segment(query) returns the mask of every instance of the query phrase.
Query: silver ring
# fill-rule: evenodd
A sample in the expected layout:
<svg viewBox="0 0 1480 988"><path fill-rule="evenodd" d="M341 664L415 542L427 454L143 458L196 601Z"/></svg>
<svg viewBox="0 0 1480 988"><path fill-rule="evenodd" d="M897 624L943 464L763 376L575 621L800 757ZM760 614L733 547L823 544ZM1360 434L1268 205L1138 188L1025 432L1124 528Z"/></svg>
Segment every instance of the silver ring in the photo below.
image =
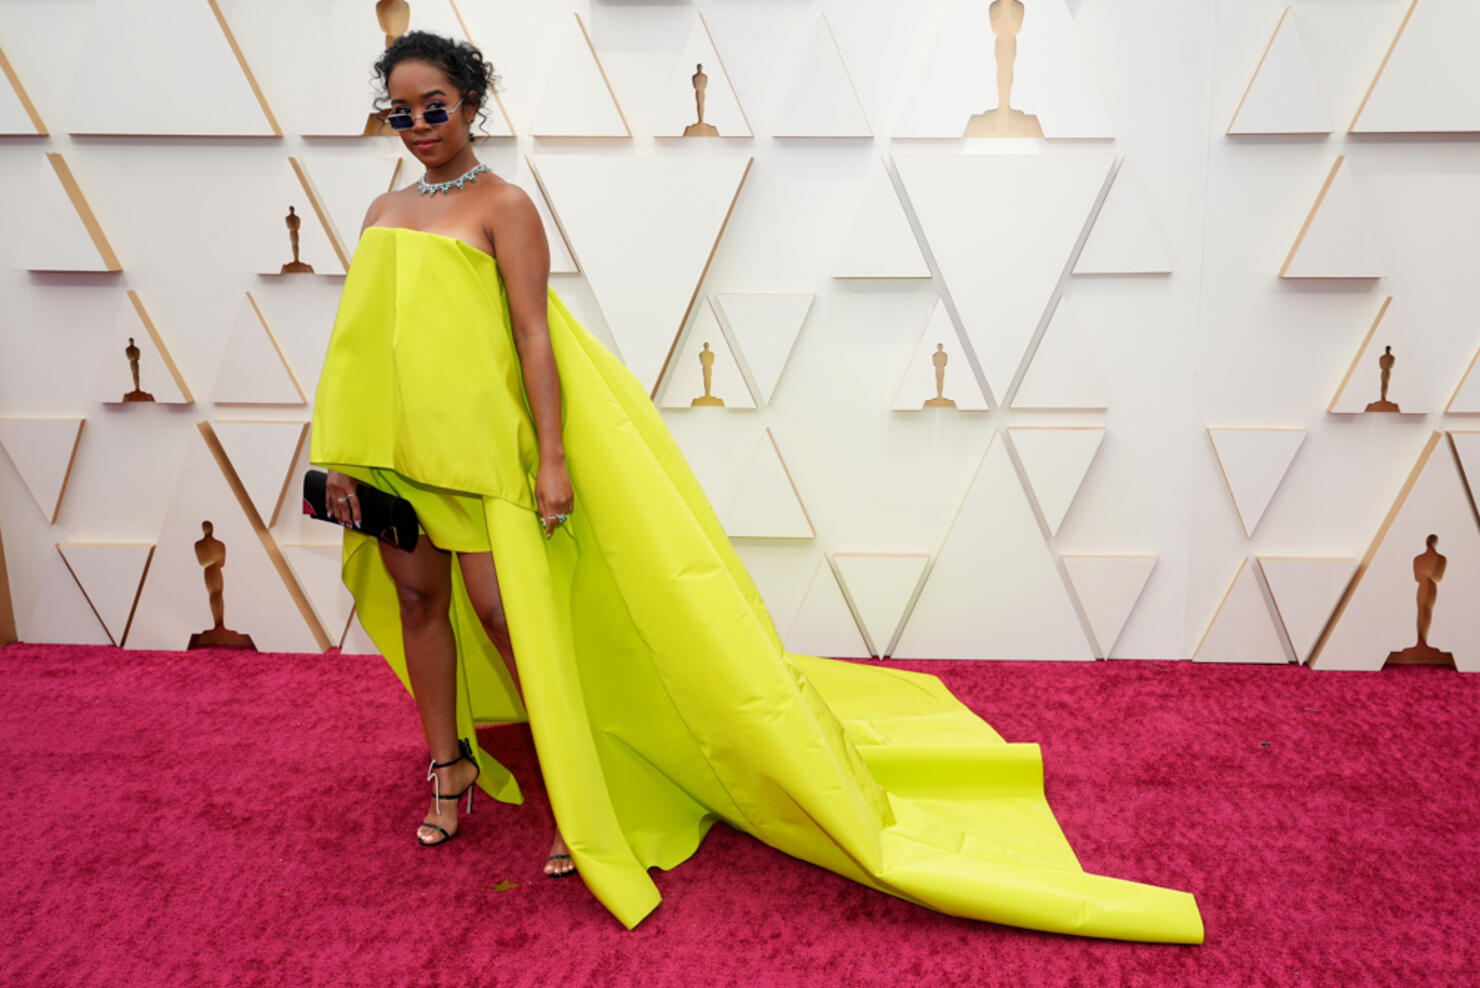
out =
<svg viewBox="0 0 1480 988"><path fill-rule="evenodd" d="M348 499L348 495L337 499L337 503L346 503Z"/></svg>

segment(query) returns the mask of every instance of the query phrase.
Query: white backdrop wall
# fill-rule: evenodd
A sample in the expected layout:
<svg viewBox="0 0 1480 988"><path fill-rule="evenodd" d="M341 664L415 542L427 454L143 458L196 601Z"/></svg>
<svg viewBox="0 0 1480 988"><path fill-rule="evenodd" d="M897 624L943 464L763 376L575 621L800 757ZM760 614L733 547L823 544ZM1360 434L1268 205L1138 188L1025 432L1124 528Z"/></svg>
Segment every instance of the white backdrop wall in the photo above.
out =
<svg viewBox="0 0 1480 988"><path fill-rule="evenodd" d="M678 347L670 376L649 383L792 647L818 652L931 657L1305 659L1345 591L1351 596L1316 667L1374 667L1414 639L1413 579L1376 576L1424 551L1422 538L1376 552L1384 536L1435 530L1449 559L1429 640L1475 669L1480 643L1457 606L1480 589L1475 513L1456 461L1480 404L1455 394L1480 342L1475 265L1480 227L1480 116L1469 103L1480 75L1457 40L1476 16L1459 0L1207 0L1026 0L1012 106L1037 115L1046 138L961 140L966 118L997 103L986 0L602 3L411 0L413 23L469 32L502 74L502 111L492 108L479 157L522 181L563 225L581 272L552 274L552 284L590 328L628 357ZM226 353L236 332L258 347L264 321L310 401L344 274L289 159L300 161L351 250L362 208L401 155L399 140L357 137L379 36L372 4L330 0L0 0L0 48L48 133L39 136L10 84L0 78L0 178L7 203L0 282L0 516L20 636L32 641L118 641L141 573L139 545L157 545L125 645L165 648L211 621L190 543L210 516L227 544L227 622L271 649L338 645L349 610L333 579L332 531L296 515L297 429L232 423L306 421L309 406L249 400L259 372ZM127 405L126 335L142 336L130 289L149 316L194 401ZM1402 414L1328 412L1346 378L1358 408L1377 398L1377 352L1393 338L1406 402ZM682 139L694 52L712 43L708 117L753 135ZM688 408L701 337L718 352L727 408ZM60 154L121 269L104 268L46 154ZM314 276L272 274L288 257L282 215L296 201ZM256 503L264 531L256 534L198 426L206 422ZM934 396L929 354L946 345L951 408L895 409ZM1338 627L1355 612L1380 612L1383 640L1352 650ZM813 58L829 36L858 100L839 99L838 66ZM1279 277L1339 155L1345 156L1287 274ZM1359 130L1347 130L1405 23ZM1393 299L1369 353L1352 365L1386 297ZM692 216L731 209L719 240ZM1422 467L1443 477L1409 484L1434 433L1443 434ZM1075 408L1003 407L1032 393ZM1309 127L1325 111L1329 133L1260 133ZM862 252L883 268L847 271ZM163 398L162 367L143 386Z"/></svg>

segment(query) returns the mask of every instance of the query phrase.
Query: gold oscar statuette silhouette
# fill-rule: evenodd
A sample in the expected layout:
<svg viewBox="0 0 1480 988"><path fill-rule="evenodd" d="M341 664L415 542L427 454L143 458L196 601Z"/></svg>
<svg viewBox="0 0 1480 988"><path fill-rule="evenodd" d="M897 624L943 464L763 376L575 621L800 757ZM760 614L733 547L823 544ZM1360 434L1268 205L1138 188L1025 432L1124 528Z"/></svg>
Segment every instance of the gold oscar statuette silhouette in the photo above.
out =
<svg viewBox="0 0 1480 988"><path fill-rule="evenodd" d="M224 587L223 570L226 559L225 545L213 536L213 523L208 520L202 522L203 537L193 544L197 561L204 568L204 579L208 592L213 625L210 629L191 635L187 649L214 647L227 648L256 649L250 636L227 628L224 623Z"/></svg>
<svg viewBox="0 0 1480 988"><path fill-rule="evenodd" d="M936 396L925 401L922 407L956 407L954 400L944 397L943 392L946 365L949 358L943 349L943 344L937 343L937 349L931 358L933 363L936 386Z"/></svg>
<svg viewBox="0 0 1480 988"><path fill-rule="evenodd" d="M1369 403L1365 408L1365 412L1400 412L1398 404L1389 401L1387 397L1391 378L1396 359L1392 352L1391 346L1385 346L1384 352L1379 358L1381 389L1379 401Z"/></svg>
<svg viewBox="0 0 1480 988"><path fill-rule="evenodd" d="M389 48L394 41L407 31L410 25L410 7L406 0L376 0L375 9L379 25L385 36L385 47ZM394 136L397 132L384 121L390 108L369 113L361 136Z"/></svg>
<svg viewBox="0 0 1480 988"><path fill-rule="evenodd" d="M1017 49L1017 36L1022 26L1024 15L1024 6L1021 0L993 0L989 8L991 28L996 38L995 49L998 101L996 108L972 116L968 121L963 136L970 138L1044 137L1037 117L1012 108L1010 100Z"/></svg>
<svg viewBox="0 0 1480 988"><path fill-rule="evenodd" d="M724 406L724 400L711 394L713 368L715 360L715 353L711 350L708 342L706 341L699 356L702 368L704 387L704 394L691 400L691 407L698 406Z"/></svg>
<svg viewBox="0 0 1480 988"><path fill-rule="evenodd" d="M122 402L151 402L155 400L151 393L143 391L140 384L140 366L141 350L135 343L134 337L130 337L128 345L125 349L125 353L130 365L133 384L133 390L123 395Z"/></svg>
<svg viewBox="0 0 1480 988"><path fill-rule="evenodd" d="M313 267L301 261L299 253L302 217L295 213L295 207L290 205L288 215L283 219L288 229L292 252L292 261L282 265L280 273L284 274L293 273L314 273Z"/></svg>
<svg viewBox="0 0 1480 988"><path fill-rule="evenodd" d="M1433 648L1427 641L1437 597L1438 583L1443 578L1448 559L1437 551L1438 535L1430 534L1427 538L1425 552L1413 558L1413 575L1418 584L1417 599L1417 644L1389 654L1384 665L1438 665L1455 668L1453 653Z"/></svg>
<svg viewBox="0 0 1480 988"><path fill-rule="evenodd" d="M718 129L704 120L705 91L709 82L701 63L696 65L696 72L691 78L695 94L697 113L697 122L686 127L683 133L683 137L698 137L719 136Z"/></svg>

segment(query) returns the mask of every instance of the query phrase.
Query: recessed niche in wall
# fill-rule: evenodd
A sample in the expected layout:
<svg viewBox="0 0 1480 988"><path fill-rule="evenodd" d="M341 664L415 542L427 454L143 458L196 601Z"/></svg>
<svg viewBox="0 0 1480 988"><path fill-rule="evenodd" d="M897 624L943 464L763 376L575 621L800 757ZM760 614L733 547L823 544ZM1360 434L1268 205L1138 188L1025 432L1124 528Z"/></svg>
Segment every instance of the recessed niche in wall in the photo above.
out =
<svg viewBox="0 0 1480 988"><path fill-rule="evenodd" d="M0 417L0 442L49 525L56 522L79 444L85 420L79 417Z"/></svg>
<svg viewBox="0 0 1480 988"><path fill-rule="evenodd" d="M895 126L895 137L959 138L972 135L973 117L990 133L1013 137L1040 136L1048 138L1109 139L1115 135L1072 17L1064 0L993 0L948 0L916 77L907 86L901 114ZM998 116L992 112L1000 103L1005 89L1012 113L1002 114L1005 131L997 129Z"/></svg>
<svg viewBox="0 0 1480 988"><path fill-rule="evenodd" d="M56 544L56 548L69 572L113 644L120 645L125 642L147 571L155 548L153 543L124 543L73 542Z"/></svg>
<svg viewBox="0 0 1480 988"><path fill-rule="evenodd" d="M1324 633L1311 652L1310 665L1321 670L1378 670L1394 655L1424 642L1438 653L1449 652L1459 670L1480 671L1480 609L1473 605L1480 592L1480 533L1453 443L1441 443L1442 434L1436 431L1430 435L1407 478L1361 560ZM1437 556L1446 557L1442 576L1433 571Z"/></svg>
<svg viewBox="0 0 1480 988"><path fill-rule="evenodd" d="M913 353L897 388L891 409L897 411L917 411L928 408L943 408L967 411L986 411L990 406L968 361L965 347L958 337L943 300L937 296L927 321L922 328Z"/></svg>
<svg viewBox="0 0 1480 988"><path fill-rule="evenodd" d="M1104 439L1106 429L1102 426L1053 427L1044 426L1014 426L1007 431L1051 535L1056 536Z"/></svg>
<svg viewBox="0 0 1480 988"><path fill-rule="evenodd" d="M870 174L859 208L834 268L833 277L845 279L880 278L928 278L932 275L887 169L880 163Z"/></svg>
<svg viewBox="0 0 1480 988"><path fill-rule="evenodd" d="M768 427L758 441L743 480L721 517L727 534L734 538L812 539L816 534L791 474L771 431Z"/></svg>
<svg viewBox="0 0 1480 988"><path fill-rule="evenodd" d="M827 18L822 13L814 24L787 89L772 127L772 136L777 138L800 137L872 137L873 133Z"/></svg>
<svg viewBox="0 0 1480 988"><path fill-rule="evenodd" d="M1380 413L1425 414L1432 410L1427 383L1426 357L1417 335L1397 311L1391 295L1382 302L1376 316L1328 408L1329 412L1339 414Z"/></svg>
<svg viewBox="0 0 1480 988"><path fill-rule="evenodd" d="M992 396L1005 395L1066 270L1070 266L1093 207L1100 200L1116 157L1111 151L1055 150L1043 154L895 155L893 159L968 338L978 358Z"/></svg>
<svg viewBox="0 0 1480 988"><path fill-rule="evenodd" d="M896 658L1093 660L1093 655L1055 561L1039 527L1002 437L995 434L943 541L892 655Z"/></svg>
<svg viewBox="0 0 1480 988"><path fill-rule="evenodd" d="M652 396L673 355L678 336L697 298L699 287L747 176L752 158L740 156L536 155L530 160L574 251L624 361ZM647 237L643 250L632 250L631 231L641 229Z"/></svg>
<svg viewBox="0 0 1480 988"><path fill-rule="evenodd" d="M171 353L138 293L130 288L121 300L111 332L106 338L114 352L105 360L93 391L98 400L106 404L126 405L136 403L191 404L195 399Z"/></svg>
<svg viewBox="0 0 1480 988"><path fill-rule="evenodd" d="M664 379L661 389L660 408L714 407L755 409L756 403L712 307L712 300L701 301L694 323L681 343Z"/></svg>
<svg viewBox="0 0 1480 988"><path fill-rule="evenodd" d="M1239 560L1238 567L1193 654L1194 661L1236 663L1286 663L1288 657L1273 622L1255 572L1245 556Z"/></svg>
<svg viewBox="0 0 1480 988"><path fill-rule="evenodd" d="M261 209L255 212L250 236L251 252L257 273L263 275L294 275L311 274L343 276L347 270L347 256L341 252L326 230L326 214L312 196L305 172L296 160L290 159L279 170L269 188Z"/></svg>
<svg viewBox="0 0 1480 988"><path fill-rule="evenodd" d="M731 83L704 17L699 14L676 60L660 102L653 128L654 135L660 137L752 137L750 125Z"/></svg>
<svg viewBox="0 0 1480 988"><path fill-rule="evenodd" d="M332 646L280 551L267 532L209 423L196 423L201 436L192 438L165 518L127 642L129 648L173 650L186 649L192 636L216 627L212 586L220 577L223 627L250 636L257 649L275 652L311 652ZM204 522L211 522L211 537L225 549L225 563L212 562L220 555L209 541L198 554L197 546L205 537Z"/></svg>
<svg viewBox="0 0 1480 988"><path fill-rule="evenodd" d="M1063 554L1060 558L1069 576L1072 587L1091 628L1099 658L1110 658L1123 629L1141 596L1158 559L1157 554Z"/></svg>
<svg viewBox="0 0 1480 988"><path fill-rule="evenodd" d="M740 358L756 386L761 403L769 404L815 298L814 293L717 293L713 298L717 312L734 341Z"/></svg>
<svg viewBox="0 0 1480 988"><path fill-rule="evenodd" d="M857 552L837 552L831 557L844 594L859 624L872 655L878 657L891 655L899 636L923 585L930 559L928 552L877 553Z"/></svg>
<svg viewBox="0 0 1480 988"><path fill-rule="evenodd" d="M1385 265L1373 234L1367 211L1349 168L1345 166L1346 155L1339 155L1333 165L1280 271L1280 278L1381 278L1385 272Z"/></svg>
<svg viewBox="0 0 1480 988"><path fill-rule="evenodd" d="M1274 32L1235 111L1227 130L1228 135L1325 135L1333 130L1331 118L1291 7L1286 6L1276 24Z"/></svg>
<svg viewBox="0 0 1480 988"><path fill-rule="evenodd" d="M632 134L585 24L579 14L573 14L574 23L567 31L557 51L552 72L534 116L530 131L536 137L607 137L630 138Z"/></svg>
<svg viewBox="0 0 1480 988"><path fill-rule="evenodd" d="M1208 427L1207 431L1222 476L1232 499L1245 536L1251 538L1289 468L1306 435L1304 428L1254 428L1244 427L1222 428Z"/></svg>
<svg viewBox="0 0 1480 988"><path fill-rule="evenodd" d="M1075 263L1075 275L1147 274L1171 274L1171 263L1165 243L1153 220L1136 167L1126 164L1126 156L1122 155L1116 168L1112 186L1094 219L1087 239Z"/></svg>

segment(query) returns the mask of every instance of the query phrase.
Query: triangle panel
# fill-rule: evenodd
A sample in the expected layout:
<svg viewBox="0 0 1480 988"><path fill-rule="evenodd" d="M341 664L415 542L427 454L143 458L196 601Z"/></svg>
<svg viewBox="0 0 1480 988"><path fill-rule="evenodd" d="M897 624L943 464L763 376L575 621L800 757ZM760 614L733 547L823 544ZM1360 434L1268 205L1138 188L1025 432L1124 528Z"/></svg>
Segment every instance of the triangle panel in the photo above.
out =
<svg viewBox="0 0 1480 988"><path fill-rule="evenodd" d="M1402 20L1394 40L1350 126L1351 133L1480 133L1480 63L1474 58L1474 39L1480 35L1480 6L1468 0L1413 0Z"/></svg>
<svg viewBox="0 0 1480 988"><path fill-rule="evenodd" d="M580 270L571 251L569 244L552 211L545 193L530 165L528 157L521 157L519 166L512 181L523 189L534 204L543 224L550 256L550 274L579 274Z"/></svg>
<svg viewBox="0 0 1480 988"><path fill-rule="evenodd" d="M1307 434L1304 428L1208 428L1208 433L1225 482L1231 495L1246 536L1252 537Z"/></svg>
<svg viewBox="0 0 1480 988"><path fill-rule="evenodd" d="M1137 170L1122 161L1108 194L1095 219L1089 235L1074 266L1074 274L1081 275L1124 274L1170 274L1172 269L1166 245L1152 218Z"/></svg>
<svg viewBox="0 0 1480 988"><path fill-rule="evenodd" d="M1094 458L1102 445L1106 431L1104 427L1013 427L1009 431L1013 445L1051 533L1056 536Z"/></svg>
<svg viewBox="0 0 1480 988"><path fill-rule="evenodd" d="M270 528L275 523L278 510L292 477L292 471L308 432L308 422L274 421L240 421L216 420L212 427L236 473L263 523Z"/></svg>
<svg viewBox="0 0 1480 988"><path fill-rule="evenodd" d="M31 180L14 205L17 231L12 240L12 263L18 268L35 271L69 271L110 272L122 270L122 266L65 158L59 153L48 153L36 161Z"/></svg>
<svg viewBox="0 0 1480 988"><path fill-rule="evenodd" d="M0 85L0 136L24 136L47 135L48 131L30 97L4 51L0 49L0 74L4 80Z"/></svg>
<svg viewBox="0 0 1480 988"><path fill-rule="evenodd" d="M1418 333L1411 328L1389 295L1383 302L1328 409L1333 414L1385 413L1426 414L1433 408L1428 387L1427 360Z"/></svg>
<svg viewBox="0 0 1480 988"><path fill-rule="evenodd" d="M835 265L833 278L931 278L932 274L888 171L882 164L873 170L865 188L858 212Z"/></svg>
<svg viewBox="0 0 1480 988"><path fill-rule="evenodd" d="M875 657L889 656L921 588L930 559L928 553L849 553L833 553L832 560L842 589L861 625L866 641Z"/></svg>
<svg viewBox="0 0 1480 988"><path fill-rule="evenodd" d="M1280 272L1282 278L1342 278L1367 279L1384 277L1386 266L1374 236L1364 201L1342 154L1337 158Z"/></svg>
<svg viewBox="0 0 1480 988"><path fill-rule="evenodd" d="M247 292L238 310L212 396L216 404L260 404L301 406L307 403L306 397L281 348L251 292Z"/></svg>
<svg viewBox="0 0 1480 988"><path fill-rule="evenodd" d="M872 131L825 14L819 17L806 44L802 58L788 87L772 129L772 137L873 137Z"/></svg>
<svg viewBox="0 0 1480 988"><path fill-rule="evenodd" d="M812 539L816 534L770 429L766 429L757 446L746 474L728 508L722 516L725 531L731 538L763 538Z"/></svg>
<svg viewBox="0 0 1480 988"><path fill-rule="evenodd" d="M624 115L616 99L584 23L578 13L563 37L553 63L554 69L547 83L532 121L531 130L534 137L607 137L628 138L632 136Z"/></svg>
<svg viewBox="0 0 1480 988"><path fill-rule="evenodd" d="M1333 129L1330 115L1291 8L1286 6L1227 130L1229 135L1329 134Z"/></svg>
<svg viewBox="0 0 1480 988"><path fill-rule="evenodd" d="M1079 555L1063 554L1061 559L1099 647L1099 658L1111 657L1119 637L1141 596L1158 559L1156 554L1104 555Z"/></svg>
<svg viewBox="0 0 1480 988"><path fill-rule="evenodd" d="M813 293L721 293L714 296L714 301L759 389L762 402L769 404L815 297Z"/></svg>
<svg viewBox="0 0 1480 988"><path fill-rule="evenodd" d="M697 18L670 75L653 128L654 135L660 137L692 137L696 136L749 137L753 136L746 116L731 83L702 13ZM702 119L698 101L702 91L703 102Z"/></svg>
<svg viewBox="0 0 1480 988"><path fill-rule="evenodd" d="M121 301L110 337L116 347L115 354L104 361L94 391L98 400L106 404L127 404L141 401L165 404L192 404L194 396L137 292L131 289ZM136 383L133 371L136 362L138 371Z"/></svg>
<svg viewBox="0 0 1480 988"><path fill-rule="evenodd" d="M994 436L931 568L893 653L892 658L1093 660L1093 656L1055 562L1043 537L1010 459L1005 442Z"/></svg>
<svg viewBox="0 0 1480 988"><path fill-rule="evenodd" d="M722 330L711 305L706 302L700 304L698 316L680 347L665 379L660 407L667 408L714 407L755 409L756 404L737 361ZM708 361L711 377L707 390L704 379L705 362Z"/></svg>
<svg viewBox="0 0 1480 988"><path fill-rule="evenodd" d="M891 409L897 411L916 411L926 408L953 408L965 411L986 411L990 406L969 364L964 346L960 341L942 299L937 298L928 321L923 328L910 362L899 384Z"/></svg>
<svg viewBox="0 0 1480 988"><path fill-rule="evenodd" d="M702 279L748 173L751 158L728 156L609 156L551 155L532 158L532 163L573 248L624 361L651 395L669 362L680 331L696 299ZM632 250L631 230L645 230L645 249Z"/></svg>
<svg viewBox="0 0 1480 988"><path fill-rule="evenodd" d="M65 564L108 634L111 643L117 645L124 642L154 550L153 543L58 543L56 547Z"/></svg>
<svg viewBox="0 0 1480 988"><path fill-rule="evenodd" d="M50 418L2 417L0 421L0 443L49 524L55 524L79 444L85 420L79 417Z"/></svg>
<svg viewBox="0 0 1480 988"><path fill-rule="evenodd" d="M1109 151L1050 152L1043 154L940 155L896 155L896 166L972 346L979 359L992 395L1004 395L1070 262L1094 205L1098 203L1116 156Z"/></svg>
<svg viewBox="0 0 1480 988"><path fill-rule="evenodd" d="M341 577L343 548L341 543L315 545L283 544L282 551L299 584L303 589L319 621L336 646L341 642L354 610L353 597L344 585Z"/></svg>
<svg viewBox="0 0 1480 988"><path fill-rule="evenodd" d="M1078 305L1062 295L1033 354L1027 370L1012 398L1011 407L1021 409L1075 409L1104 410L1108 404L1100 375L1084 339L1078 314Z"/></svg>
<svg viewBox="0 0 1480 988"><path fill-rule="evenodd" d="M825 557L819 562L796 615L783 640L786 650L791 653L837 658L871 658L870 654L832 569Z"/></svg>
<svg viewBox="0 0 1480 988"><path fill-rule="evenodd" d="M392 154L346 155L311 154L296 159L302 170L303 183L325 218L324 227L338 254L348 258L352 257L358 242L368 206L376 197L391 190L400 170L401 157ZM304 210L295 203L296 211Z"/></svg>
<svg viewBox="0 0 1480 988"><path fill-rule="evenodd" d="M1298 662L1306 661L1356 570L1356 558L1320 558L1259 556L1257 560L1276 607L1276 613Z"/></svg>
<svg viewBox="0 0 1480 988"><path fill-rule="evenodd" d="M1193 656L1195 661L1233 663L1284 663L1288 661L1284 646L1273 624L1253 567L1243 558Z"/></svg>

